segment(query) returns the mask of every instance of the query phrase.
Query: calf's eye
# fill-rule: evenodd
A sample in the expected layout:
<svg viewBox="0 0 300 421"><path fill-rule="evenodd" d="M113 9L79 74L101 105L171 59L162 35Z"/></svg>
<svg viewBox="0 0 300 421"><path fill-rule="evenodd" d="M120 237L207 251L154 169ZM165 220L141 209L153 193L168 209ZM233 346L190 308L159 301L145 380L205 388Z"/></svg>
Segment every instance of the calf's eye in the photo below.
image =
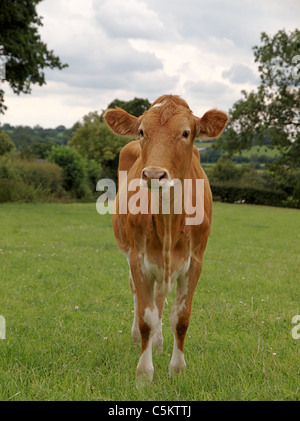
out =
<svg viewBox="0 0 300 421"><path fill-rule="evenodd" d="M184 138L188 138L189 134L189 131L185 130L187 131L184 131L182 135Z"/></svg>
<svg viewBox="0 0 300 421"><path fill-rule="evenodd" d="M139 132L141 137L145 136L144 135L144 133L142 129L141 128L140 132Z"/></svg>

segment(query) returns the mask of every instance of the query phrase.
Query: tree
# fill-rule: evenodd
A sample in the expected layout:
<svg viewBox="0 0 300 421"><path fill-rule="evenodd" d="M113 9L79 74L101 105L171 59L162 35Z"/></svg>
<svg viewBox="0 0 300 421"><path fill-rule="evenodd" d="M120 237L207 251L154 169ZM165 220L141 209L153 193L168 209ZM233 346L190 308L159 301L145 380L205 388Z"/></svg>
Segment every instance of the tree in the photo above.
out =
<svg viewBox="0 0 300 421"><path fill-rule="evenodd" d="M46 159L51 150L54 145L54 143L50 142L45 143L41 142L33 142L27 147L21 150L21 157L29 159L31 158L42 159Z"/></svg>
<svg viewBox="0 0 300 421"><path fill-rule="evenodd" d="M272 165L274 171L284 168L292 170L300 167L300 74L299 70L300 56L300 31L296 30L288 34L285 30L280 30L272 38L263 32L261 36L261 45L253 48L260 75L260 85L257 90L249 93L242 91L243 98L235 103L230 111L230 120L225 133L216 141L216 147L224 150L231 156L237 152L255 145L267 144L267 147L277 148L281 154L280 158Z"/></svg>
<svg viewBox="0 0 300 421"><path fill-rule="evenodd" d="M62 69L67 66L60 61L59 57L55 56L52 50L48 50L47 45L42 41L37 28L42 25L42 18L36 14L36 6L42 0L1 0L0 27L0 56L4 56L6 64L6 80L16 94L23 93L31 93L31 84L38 84L41 86L45 84L45 77L43 69L48 67ZM7 108L4 104L4 91L0 88L0 113L4 113Z"/></svg>
<svg viewBox="0 0 300 421"><path fill-rule="evenodd" d="M117 135L112 132L103 120L104 111L101 115L96 112L92 112L83 117L83 123L79 122L74 125L72 138L68 145L75 148L81 156L89 160L93 160L101 164L102 172L102 176L116 180L118 167L119 154L123 146L130 141L129 139ZM107 109L118 107L123 109L129 113L138 116L142 115L151 105L147 99L139 98L135 98L127 101L116 99L109 104Z"/></svg>
<svg viewBox="0 0 300 421"><path fill-rule="evenodd" d="M14 144L10 137L3 131L0 131L0 156L1 156L9 152L14 149Z"/></svg>
<svg viewBox="0 0 300 421"><path fill-rule="evenodd" d="M129 113L137 117L141 115L150 108L151 105L148 99L138 98L135 97L133 100L125 101L117 99L113 101L108 105L107 109L118 107L123 109Z"/></svg>
<svg viewBox="0 0 300 421"><path fill-rule="evenodd" d="M86 193L85 189L86 187L86 168L85 163L81 156L73 149L69 147L63 146L54 146L48 156L48 160L55 163L63 169L64 187L67 191L73 192L77 197L83 197Z"/></svg>
<svg viewBox="0 0 300 421"><path fill-rule="evenodd" d="M94 160L101 164L104 177L115 179L117 178L118 160L120 151L125 144L128 143L129 139L115 135L102 120L102 117L97 112L93 112L83 117L83 123L77 123L77 128L73 135L71 140L68 144L75 149L83 157L90 160Z"/></svg>

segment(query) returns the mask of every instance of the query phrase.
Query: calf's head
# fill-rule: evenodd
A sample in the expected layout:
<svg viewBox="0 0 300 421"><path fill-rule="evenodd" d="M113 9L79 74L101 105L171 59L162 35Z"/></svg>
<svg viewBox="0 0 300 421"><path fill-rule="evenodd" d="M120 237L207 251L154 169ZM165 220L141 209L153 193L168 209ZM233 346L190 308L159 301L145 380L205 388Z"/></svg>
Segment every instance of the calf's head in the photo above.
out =
<svg viewBox="0 0 300 421"><path fill-rule="evenodd" d="M146 112L138 118L119 108L109 110L105 113L104 117L108 125L116 134L124 136L140 136L141 146L141 154L143 166L141 173L141 178L144 184L150 186L151 181L156 180L160 186L168 185L172 180L177 179L183 180L188 177L193 151L193 143L195 138L202 139L214 138L220 135L226 125L228 118L227 114L214 109L207 112L200 118L194 115L185 101L177 96L169 95L165 95L158 98Z"/></svg>

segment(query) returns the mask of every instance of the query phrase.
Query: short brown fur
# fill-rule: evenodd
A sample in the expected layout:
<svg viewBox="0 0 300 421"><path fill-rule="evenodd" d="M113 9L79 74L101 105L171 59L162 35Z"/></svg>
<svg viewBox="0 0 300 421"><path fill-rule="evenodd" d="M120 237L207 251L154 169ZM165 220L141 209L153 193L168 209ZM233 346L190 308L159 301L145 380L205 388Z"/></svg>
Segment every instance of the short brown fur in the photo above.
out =
<svg viewBox="0 0 300 421"><path fill-rule="evenodd" d="M138 376L144 374L152 381L153 369L144 364L145 351L159 336L158 343L162 346L156 325L161 318L167 291L165 287L170 281L170 276L180 270L181 265L189 263L186 273L177 279L177 292L175 304L172 310L171 323L174 334L174 349L170 367L170 373L181 371L185 366L183 355L185 337L190 318L193 296L202 268L203 256L211 229L212 219L212 197L208 179L200 164L199 152L193 144L195 138L212 138L218 136L225 127L228 117L225 113L215 110L208 111L202 118L194 116L186 102L177 96L163 95L156 100L148 111L138 118L131 115L120 109L106 111L105 118L107 123L117 134L137 136L142 129L142 139L130 142L121 151L119 161L119 171L128 171L127 189L130 181L141 177L144 168L166 169L172 179L192 179L193 187L193 202L195 202L196 179L204 179L204 219L200 225L186 225L186 213L176 214L171 207L171 215L157 214L118 214L119 192L116 198L117 213L113 216L113 228L119 248L128 256L132 281L135 288L131 292L137 296L137 316L139 320L141 343L141 356L137 372ZM164 281L159 280L145 269L145 261L164 271ZM153 326L146 321L146 308L153 315ZM151 194L145 188L142 194L148 195L150 210ZM189 135L187 139L183 138L183 131L188 131ZM158 312L158 320L154 316L156 308ZM134 192L128 192L129 201Z"/></svg>

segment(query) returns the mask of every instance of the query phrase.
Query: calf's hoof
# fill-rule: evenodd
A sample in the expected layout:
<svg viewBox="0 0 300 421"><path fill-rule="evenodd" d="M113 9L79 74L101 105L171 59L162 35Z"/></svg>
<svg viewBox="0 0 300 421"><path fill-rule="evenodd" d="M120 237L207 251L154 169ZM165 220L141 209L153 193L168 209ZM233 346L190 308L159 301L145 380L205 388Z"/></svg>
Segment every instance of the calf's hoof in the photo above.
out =
<svg viewBox="0 0 300 421"><path fill-rule="evenodd" d="M138 366L136 372L136 383L137 387L144 386L148 384L151 384L153 379L154 369L153 367L146 370L145 369Z"/></svg>
<svg viewBox="0 0 300 421"><path fill-rule="evenodd" d="M171 360L169 367L169 376L171 379L174 375L183 374L184 374L186 369L186 364L183 358L178 361L174 362Z"/></svg>

